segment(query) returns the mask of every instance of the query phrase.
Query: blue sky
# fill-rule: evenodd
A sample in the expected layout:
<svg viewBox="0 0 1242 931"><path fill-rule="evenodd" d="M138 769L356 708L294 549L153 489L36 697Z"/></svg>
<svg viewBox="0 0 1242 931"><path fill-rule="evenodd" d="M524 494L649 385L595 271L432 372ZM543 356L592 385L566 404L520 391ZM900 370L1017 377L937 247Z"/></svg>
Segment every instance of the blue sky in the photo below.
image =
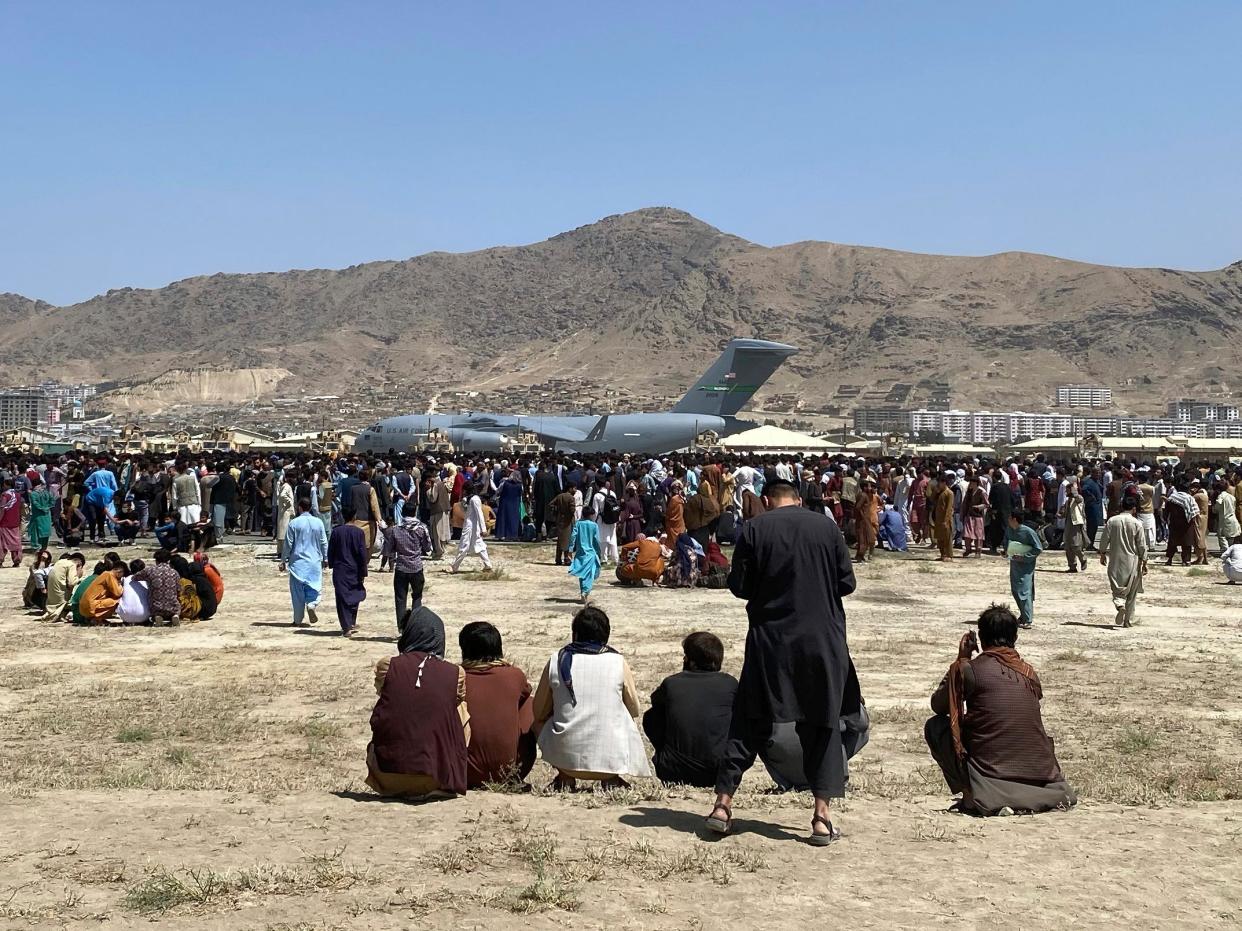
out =
<svg viewBox="0 0 1242 931"><path fill-rule="evenodd" d="M613 213L654 205L675 205L737 235L768 244L819 239L938 253L977 254L1020 249L1117 264L1213 269L1242 258L1242 3L1068 2L573 3L59 2L0 2L0 75L0 289L65 304L117 286L151 287L194 274L318 267L535 241Z"/></svg>

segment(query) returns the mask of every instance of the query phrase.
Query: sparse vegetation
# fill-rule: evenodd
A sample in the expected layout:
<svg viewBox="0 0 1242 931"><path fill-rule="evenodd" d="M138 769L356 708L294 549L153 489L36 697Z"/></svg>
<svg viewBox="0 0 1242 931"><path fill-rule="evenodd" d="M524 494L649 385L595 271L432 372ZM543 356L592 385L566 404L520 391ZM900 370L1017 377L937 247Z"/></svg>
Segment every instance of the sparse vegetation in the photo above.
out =
<svg viewBox="0 0 1242 931"><path fill-rule="evenodd" d="M469 580L483 582L512 582L517 580L504 567L494 567L490 569L472 570L461 570L460 575Z"/></svg>
<svg viewBox="0 0 1242 931"><path fill-rule="evenodd" d="M294 867L264 864L240 870L219 872L206 868L186 868L172 871L159 866L127 890L124 901L127 907L142 914L157 914L187 905L208 906L219 901L227 901L245 892L263 896L290 895L325 889L334 890L374 881L366 870L347 866L342 861L342 849L324 855L308 857L304 864Z"/></svg>

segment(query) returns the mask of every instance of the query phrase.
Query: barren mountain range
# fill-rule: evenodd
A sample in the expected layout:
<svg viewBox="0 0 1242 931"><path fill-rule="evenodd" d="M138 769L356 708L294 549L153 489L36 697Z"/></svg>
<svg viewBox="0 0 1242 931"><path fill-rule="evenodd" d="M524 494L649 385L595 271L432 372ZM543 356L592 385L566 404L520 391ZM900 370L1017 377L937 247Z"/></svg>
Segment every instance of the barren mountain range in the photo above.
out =
<svg viewBox="0 0 1242 931"><path fill-rule="evenodd" d="M139 385L192 370L210 371L215 390L240 401L260 392L344 393L359 380L397 373L493 389L560 376L622 385L643 396L684 390L732 335L779 339L803 349L772 380L761 396L793 391L812 409L832 401L842 384L882 394L892 385L944 382L955 408L1042 409L1057 384L1086 381L1114 386L1121 408L1154 414L1170 396L1242 394L1242 262L1211 272L1106 267L1027 253L951 258L821 242L765 247L722 232L679 210L660 207L613 216L536 244L368 263L342 269L197 276L155 290L117 289L72 306L56 307L15 295L0 295L0 377L11 384L51 376Z"/></svg>

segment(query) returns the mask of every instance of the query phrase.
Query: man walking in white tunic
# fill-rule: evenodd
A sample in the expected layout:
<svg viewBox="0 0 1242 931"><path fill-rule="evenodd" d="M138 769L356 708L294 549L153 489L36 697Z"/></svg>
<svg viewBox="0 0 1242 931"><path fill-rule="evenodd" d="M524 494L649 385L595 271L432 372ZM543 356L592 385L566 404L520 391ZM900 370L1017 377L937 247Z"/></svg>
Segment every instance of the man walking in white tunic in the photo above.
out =
<svg viewBox="0 0 1242 931"><path fill-rule="evenodd" d="M1117 610L1115 624L1127 628L1134 625L1137 594L1143 591L1142 580L1147 571L1147 555L1148 551L1147 530L1138 517L1140 502L1137 495L1127 494L1122 501L1122 510L1106 522L1099 545L1101 564L1106 566L1114 605Z"/></svg>
<svg viewBox="0 0 1242 931"><path fill-rule="evenodd" d="M486 523L478 488L474 487L470 489L458 550L449 572L457 573L468 555L477 555L481 558L485 571L492 568L484 538L486 531Z"/></svg>

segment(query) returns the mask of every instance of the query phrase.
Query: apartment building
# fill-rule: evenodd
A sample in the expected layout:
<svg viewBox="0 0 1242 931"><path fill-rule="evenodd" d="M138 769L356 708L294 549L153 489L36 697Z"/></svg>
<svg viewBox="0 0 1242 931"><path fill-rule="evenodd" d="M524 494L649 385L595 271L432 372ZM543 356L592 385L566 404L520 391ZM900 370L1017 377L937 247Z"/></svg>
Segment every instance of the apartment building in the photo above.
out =
<svg viewBox="0 0 1242 931"><path fill-rule="evenodd" d="M1092 385L1063 385L1056 388L1056 406L1061 407L1081 407L1098 408L1112 406L1112 389L1107 387Z"/></svg>

